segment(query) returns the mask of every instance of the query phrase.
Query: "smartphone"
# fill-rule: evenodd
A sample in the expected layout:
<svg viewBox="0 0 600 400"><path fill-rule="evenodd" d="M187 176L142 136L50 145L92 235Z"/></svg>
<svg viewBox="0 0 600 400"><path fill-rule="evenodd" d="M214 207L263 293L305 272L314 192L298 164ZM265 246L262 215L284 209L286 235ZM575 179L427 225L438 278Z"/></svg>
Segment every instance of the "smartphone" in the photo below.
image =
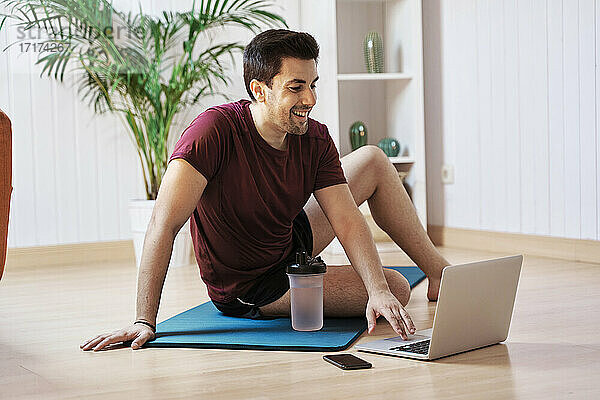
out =
<svg viewBox="0 0 600 400"><path fill-rule="evenodd" d="M371 368L372 364L355 356L351 354L337 354L335 355L329 355L323 356L324 360L342 369L347 370L364 369Z"/></svg>

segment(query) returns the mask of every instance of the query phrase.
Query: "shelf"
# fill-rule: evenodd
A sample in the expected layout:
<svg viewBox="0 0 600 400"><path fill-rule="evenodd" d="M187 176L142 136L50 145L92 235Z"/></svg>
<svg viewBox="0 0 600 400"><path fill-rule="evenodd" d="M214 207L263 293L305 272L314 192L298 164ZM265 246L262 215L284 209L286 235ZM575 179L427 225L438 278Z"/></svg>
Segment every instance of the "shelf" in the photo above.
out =
<svg viewBox="0 0 600 400"><path fill-rule="evenodd" d="M415 162L414 157L410 156L401 156L397 157L388 157L388 158L392 164L411 164ZM344 156L347 155L346 153Z"/></svg>
<svg viewBox="0 0 600 400"><path fill-rule="evenodd" d="M338 2L343 3L385 3L389 1L390 0L337 0Z"/></svg>
<svg viewBox="0 0 600 400"><path fill-rule="evenodd" d="M414 158L409 156L403 156L399 157L388 157L391 163L394 164L403 164L414 163Z"/></svg>
<svg viewBox="0 0 600 400"><path fill-rule="evenodd" d="M349 81L372 80L408 80L412 79L412 75L404 73L360 73L356 74L338 74L337 77L338 81Z"/></svg>

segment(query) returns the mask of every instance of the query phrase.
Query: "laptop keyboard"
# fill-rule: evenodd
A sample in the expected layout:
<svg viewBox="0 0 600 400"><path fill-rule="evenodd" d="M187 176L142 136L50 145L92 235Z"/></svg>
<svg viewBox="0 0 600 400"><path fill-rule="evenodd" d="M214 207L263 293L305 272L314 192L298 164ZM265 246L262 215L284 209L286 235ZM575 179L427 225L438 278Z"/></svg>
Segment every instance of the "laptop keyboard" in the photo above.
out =
<svg viewBox="0 0 600 400"><path fill-rule="evenodd" d="M430 340L423 341L417 342L402 346L394 347L390 349L390 350L407 352L426 355L428 354L430 344Z"/></svg>

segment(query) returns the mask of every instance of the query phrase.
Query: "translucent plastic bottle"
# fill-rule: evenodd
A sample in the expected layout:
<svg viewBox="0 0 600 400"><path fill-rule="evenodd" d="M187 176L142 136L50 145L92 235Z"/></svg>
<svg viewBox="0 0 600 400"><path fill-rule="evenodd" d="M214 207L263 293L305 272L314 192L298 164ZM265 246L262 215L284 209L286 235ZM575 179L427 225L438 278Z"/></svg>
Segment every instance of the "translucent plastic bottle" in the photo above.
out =
<svg viewBox="0 0 600 400"><path fill-rule="evenodd" d="M326 266L319 256L313 259L309 258L305 251L296 253L296 264L287 267L287 272L290 282L291 320L293 329L299 331L311 331L320 330L323 326L323 277L326 271Z"/></svg>

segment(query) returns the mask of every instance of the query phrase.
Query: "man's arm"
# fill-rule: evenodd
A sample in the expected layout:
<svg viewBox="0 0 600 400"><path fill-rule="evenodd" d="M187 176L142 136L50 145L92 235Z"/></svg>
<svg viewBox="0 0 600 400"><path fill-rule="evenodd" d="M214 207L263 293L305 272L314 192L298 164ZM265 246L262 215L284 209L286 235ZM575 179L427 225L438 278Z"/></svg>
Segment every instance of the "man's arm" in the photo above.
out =
<svg viewBox="0 0 600 400"><path fill-rule="evenodd" d="M136 320L142 320L156 326L156 319L163 287L175 237L178 232L190 216L197 205L208 182L203 175L185 161L181 159L176 159L170 162L162 181L149 225L145 237L138 277ZM83 343L80 347L84 350L99 350L111 344L132 340L132 348L136 349L155 336L151 328L142 324L134 324L124 329L110 333L99 335Z"/></svg>
<svg viewBox="0 0 600 400"><path fill-rule="evenodd" d="M339 184L315 191L315 197L325 214L344 249L352 265L361 278L368 293L369 299L366 310L366 316L369 327L369 334L373 330L378 316L382 315L388 320L395 331L406 339L406 333L414 333L415 327L410 317L401 304L391 292L384 275L381 262L371 233L361 212L357 207L347 184Z"/></svg>

